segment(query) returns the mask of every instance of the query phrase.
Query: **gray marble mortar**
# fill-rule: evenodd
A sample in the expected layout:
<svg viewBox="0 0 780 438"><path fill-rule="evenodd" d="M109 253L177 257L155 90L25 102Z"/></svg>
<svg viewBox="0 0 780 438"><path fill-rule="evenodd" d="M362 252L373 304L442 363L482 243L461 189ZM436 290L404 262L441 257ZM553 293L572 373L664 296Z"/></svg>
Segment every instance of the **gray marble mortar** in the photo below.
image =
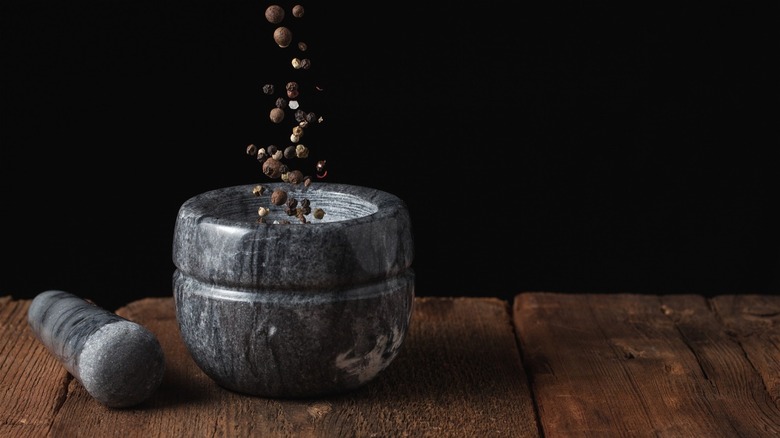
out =
<svg viewBox="0 0 780 438"><path fill-rule="evenodd" d="M187 200L180 208L175 225L173 249L173 286L177 320L185 344L197 365L218 384L230 390L251 395L280 398L316 397L355 389L374 379L399 353L410 323L414 298L413 237L410 216L405 203L395 195L375 189L351 185L317 182L308 187L283 183L266 183L266 193L259 197L252 196L253 185L226 187L202 193ZM283 188L291 198L310 200L312 208L322 208L326 215L320 220L307 215L307 224L287 215L283 208L270 204L270 193L276 188ZM270 207L271 213L258 223L259 206ZM273 223L287 219L289 224Z"/></svg>

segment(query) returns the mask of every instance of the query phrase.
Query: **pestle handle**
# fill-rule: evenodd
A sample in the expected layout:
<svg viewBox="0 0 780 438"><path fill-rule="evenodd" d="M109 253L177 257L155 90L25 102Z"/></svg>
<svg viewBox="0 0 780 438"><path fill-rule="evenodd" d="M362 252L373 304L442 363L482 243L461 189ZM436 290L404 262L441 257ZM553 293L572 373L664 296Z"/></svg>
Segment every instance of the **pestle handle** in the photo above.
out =
<svg viewBox="0 0 780 438"><path fill-rule="evenodd" d="M153 333L139 324L128 320L68 292L56 290L48 290L37 295L33 300L28 311L28 323L35 336L47 349L85 388L91 396L108 407L121 408L136 405L144 401L159 387L164 373L165 363L162 348Z"/></svg>

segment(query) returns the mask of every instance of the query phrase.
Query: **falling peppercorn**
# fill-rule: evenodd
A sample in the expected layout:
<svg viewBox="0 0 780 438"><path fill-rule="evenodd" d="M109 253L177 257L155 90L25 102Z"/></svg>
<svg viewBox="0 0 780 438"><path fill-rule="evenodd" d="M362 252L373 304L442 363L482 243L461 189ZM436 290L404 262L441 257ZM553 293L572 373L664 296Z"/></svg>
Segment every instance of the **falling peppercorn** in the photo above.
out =
<svg viewBox="0 0 780 438"><path fill-rule="evenodd" d="M284 118L284 112L281 108L275 107L270 112L270 119L273 123L277 123L277 124L282 122Z"/></svg>
<svg viewBox="0 0 780 438"><path fill-rule="evenodd" d="M279 188L275 188L271 195L271 203L275 205L279 206L286 203L288 195L287 192Z"/></svg>
<svg viewBox="0 0 780 438"><path fill-rule="evenodd" d="M282 22L285 17L285 13L284 9L280 6L274 4L267 7L265 11L265 17L270 23L274 24L278 24Z"/></svg>
<svg viewBox="0 0 780 438"><path fill-rule="evenodd" d="M265 83L262 87L262 93L272 98L273 107L269 108L269 118L273 124L288 123L291 114L294 119L288 139L283 140L288 146L280 148L272 144L262 148L252 143L245 147L247 155L255 157L261 165L262 172L267 178L279 180L290 185L298 185L302 183L304 190L312 185L314 175L319 179L325 178L328 173L325 160L319 160L316 164L316 172L312 175L306 175L300 170L294 168L293 162L310 158L309 148L301 143L305 132L317 124L322 123L324 119L309 108L308 92L312 89L322 91L322 87L316 84L308 84L300 79L306 74L296 73L302 75L283 83L283 88L271 83ZM303 41L294 41L293 28L288 26L290 16L296 19L304 18L304 6L296 3L289 11L277 4L272 4L266 7L264 15L273 32L274 42L282 49L294 44L299 53L289 57L283 57L290 63L286 66L292 70L310 70L313 61L300 54L309 50L308 44ZM296 217L302 223L308 223L306 216L313 214L309 200L305 198L299 202L282 188L278 188L270 195L270 205L262 206L258 211L258 222L268 224L263 218L269 214L273 206L283 206L288 215ZM266 188L257 184L251 192L258 198L264 194ZM318 208L315 213L320 220L325 211ZM284 220L273 220L274 224L291 222Z"/></svg>
<svg viewBox="0 0 780 438"><path fill-rule="evenodd" d="M326 164L326 160L322 160L318 161L315 168L316 168L316 174L318 178L324 178L327 174Z"/></svg>
<svg viewBox="0 0 780 438"><path fill-rule="evenodd" d="M274 32L273 37L275 41L279 47L283 48L287 48L292 41L292 33L289 28L283 26L279 26Z"/></svg>
<svg viewBox="0 0 780 438"><path fill-rule="evenodd" d="M270 178L275 179L280 178L282 173L282 163L278 160L272 157L266 159L263 163L262 168L263 173Z"/></svg>

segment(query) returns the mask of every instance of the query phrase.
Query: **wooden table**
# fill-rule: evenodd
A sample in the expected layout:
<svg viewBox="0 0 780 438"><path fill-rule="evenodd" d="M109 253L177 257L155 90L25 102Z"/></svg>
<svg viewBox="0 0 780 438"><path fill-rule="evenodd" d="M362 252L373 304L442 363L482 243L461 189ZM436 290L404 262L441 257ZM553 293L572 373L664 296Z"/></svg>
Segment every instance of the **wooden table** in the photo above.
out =
<svg viewBox="0 0 780 438"><path fill-rule="evenodd" d="M754 295L705 297L690 295L659 296L653 295L522 293L512 303L492 298L417 298L410 333L397 359L373 381L357 391L342 396L300 400L267 399L236 394L218 387L195 366L180 340L171 298L149 298L131 303L116 312L147 327L158 336L166 355L166 374L160 389L146 402L131 409L109 409L95 402L33 336L25 320L30 301L0 296L0 436L169 437L234 436L288 437L651 437L766 437L780 435L780 297Z"/></svg>

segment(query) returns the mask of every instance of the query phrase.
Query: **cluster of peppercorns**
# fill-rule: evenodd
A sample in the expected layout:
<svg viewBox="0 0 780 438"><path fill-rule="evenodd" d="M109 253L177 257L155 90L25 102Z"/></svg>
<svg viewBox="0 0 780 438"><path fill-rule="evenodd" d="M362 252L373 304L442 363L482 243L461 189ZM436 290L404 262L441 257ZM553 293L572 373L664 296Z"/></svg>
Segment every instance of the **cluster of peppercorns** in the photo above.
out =
<svg viewBox="0 0 780 438"><path fill-rule="evenodd" d="M299 202L297 198L290 196L284 189L275 188L270 196L270 203L277 206L284 206L285 213L289 216L295 216L301 223L307 223L306 216L313 213L314 218L322 219L326 213L320 207L312 210L309 198L304 198ZM258 208L259 221L263 222L265 217L270 213L270 208L262 206ZM265 186L258 185L253 188L253 194L258 197L263 195L266 190ZM275 223L291 223L287 220L275 221Z"/></svg>
<svg viewBox="0 0 780 438"><path fill-rule="evenodd" d="M288 163L296 159L306 159L309 155L309 149L301 141L307 128L316 123L322 123L323 118L312 112L301 110L299 100L302 90L297 81L288 81L284 87L284 94L275 99L274 105L269 114L270 121L276 125L285 121L287 111L293 111L294 123L291 128L288 145L282 148L272 144L265 147L259 147L254 144L249 144L246 149L247 155L255 157L262 166L262 173L272 179L277 179L295 185L302 184L307 188L311 183L313 178L299 170L291 168ZM282 24L287 15L283 7L273 3L265 9L265 17L268 22L277 26L273 32L274 42L282 49L289 47L293 41L293 34L289 27ZM294 198L287 199L287 193L280 188L271 193L271 204L278 206L284 205L287 214L298 218L301 222L306 223L306 216L312 213L308 198L299 202ZM293 57L291 61L291 68L308 70L311 66L311 60L307 58ZM319 160L315 166L316 178L324 178L327 174L325 160ZM278 87L269 83L262 86L263 95L274 96ZM292 9L292 16L297 19L303 18L304 13L303 5L295 5ZM258 211L260 222L269 213L268 208L260 207ZM299 52L305 53L309 46L300 40L296 45ZM325 212L321 209L314 209L314 218L321 219ZM260 186L256 186L254 192L255 196L261 196L265 190ZM318 91L323 91L318 87L314 88Z"/></svg>

